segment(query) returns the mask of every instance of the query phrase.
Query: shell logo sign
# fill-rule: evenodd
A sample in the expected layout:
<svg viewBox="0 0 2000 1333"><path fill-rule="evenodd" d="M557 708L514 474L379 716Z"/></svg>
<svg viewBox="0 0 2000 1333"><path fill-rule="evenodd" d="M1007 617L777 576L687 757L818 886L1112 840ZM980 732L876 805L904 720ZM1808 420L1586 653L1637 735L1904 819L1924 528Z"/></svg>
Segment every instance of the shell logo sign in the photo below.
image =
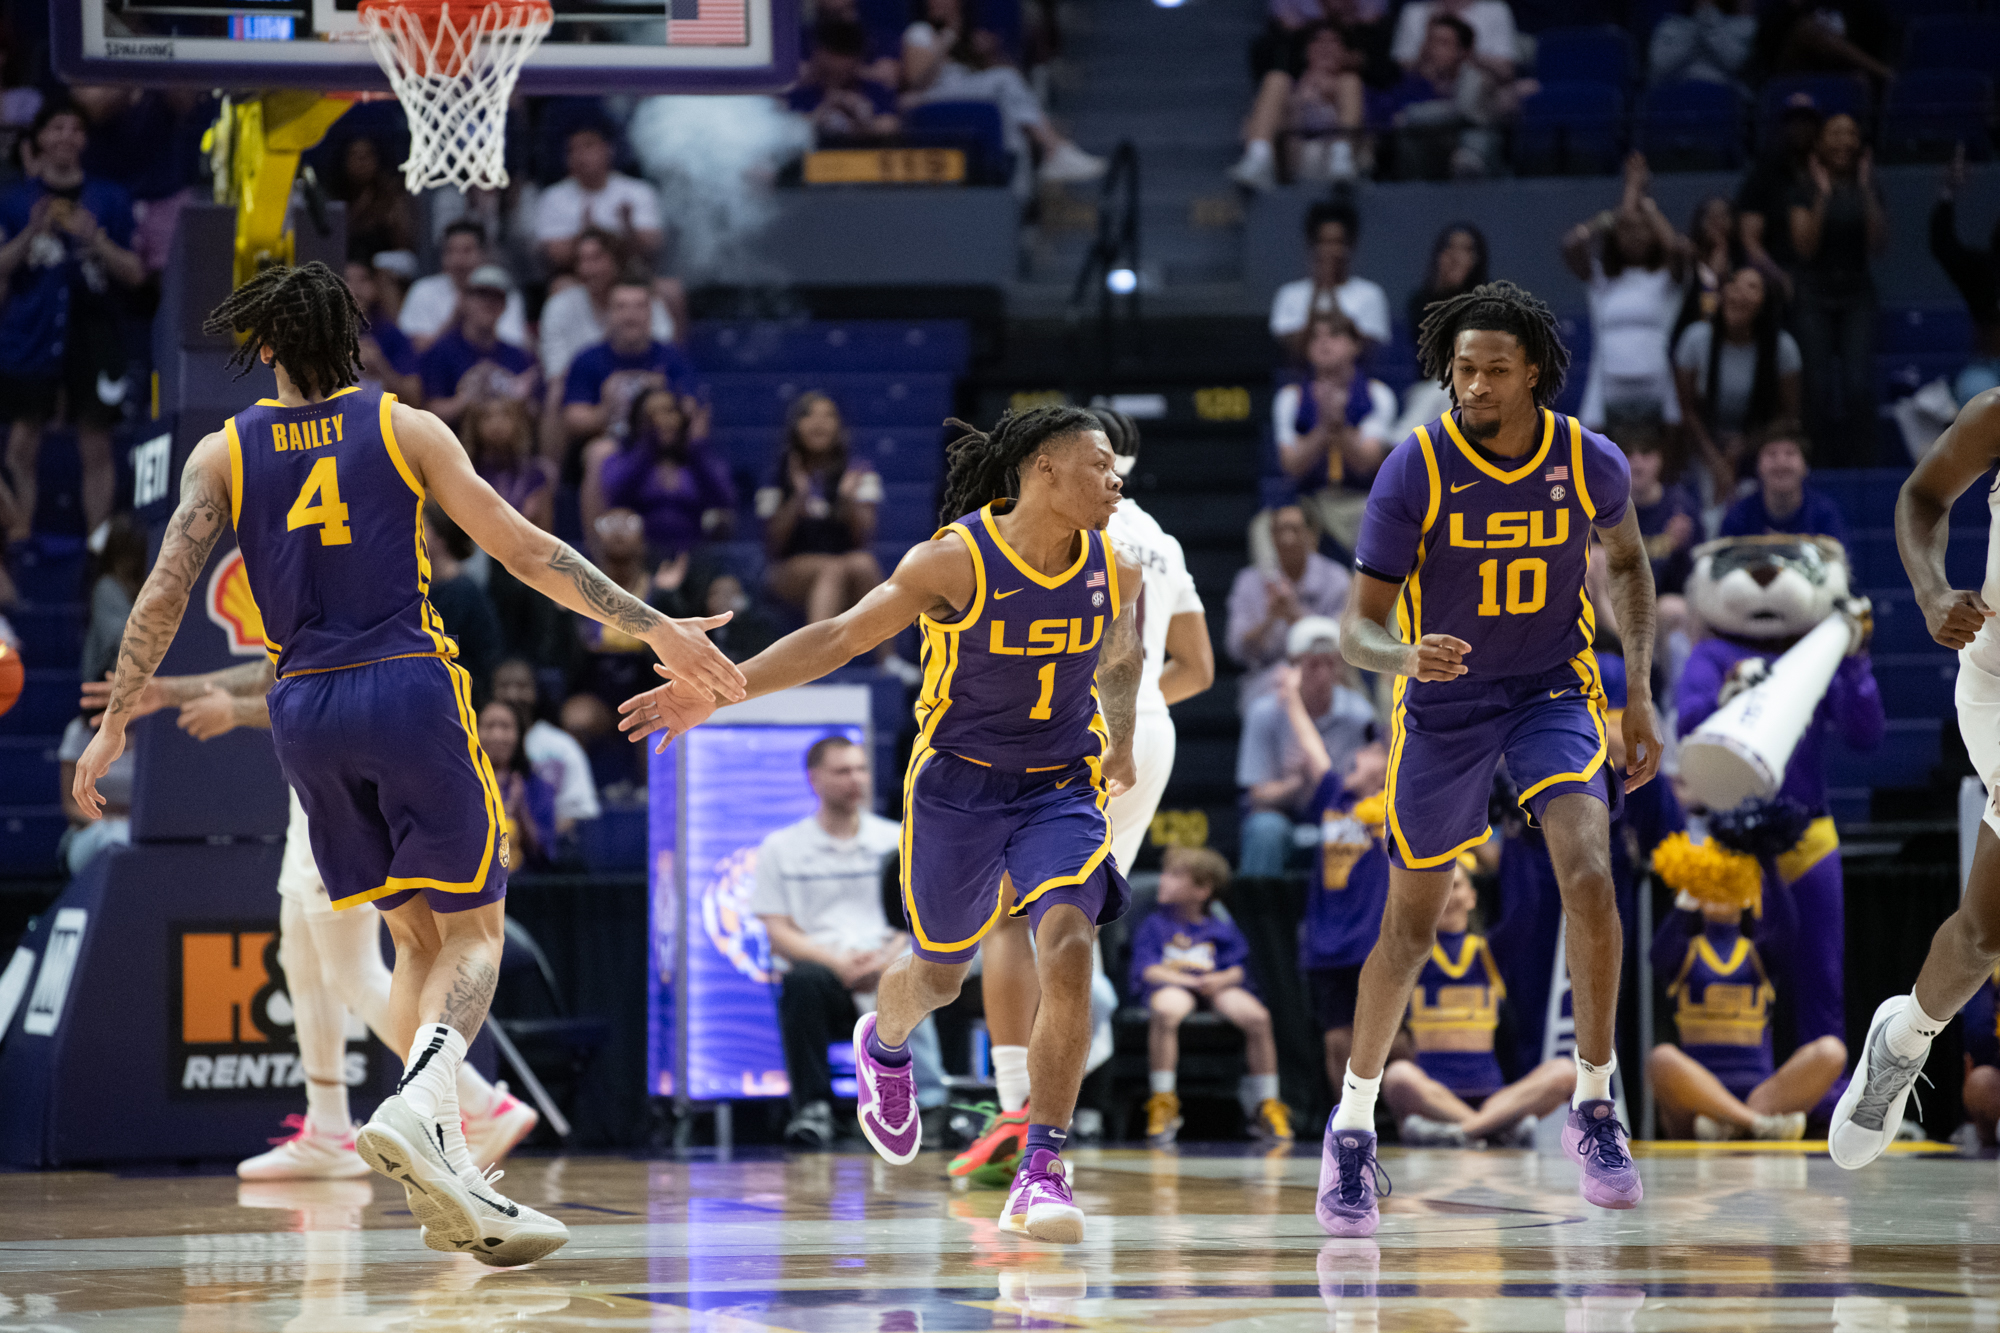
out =
<svg viewBox="0 0 2000 1333"><path fill-rule="evenodd" d="M232 551L215 569L208 583L205 608L209 619L224 631L231 654L241 656L258 656L267 653L261 614L252 595L242 554L239 548Z"/></svg>

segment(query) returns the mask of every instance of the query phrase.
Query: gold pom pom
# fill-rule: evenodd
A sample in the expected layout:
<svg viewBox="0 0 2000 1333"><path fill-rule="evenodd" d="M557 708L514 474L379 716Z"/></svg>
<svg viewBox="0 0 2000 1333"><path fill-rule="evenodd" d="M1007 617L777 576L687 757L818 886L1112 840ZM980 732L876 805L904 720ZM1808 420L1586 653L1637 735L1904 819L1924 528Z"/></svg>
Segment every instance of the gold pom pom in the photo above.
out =
<svg viewBox="0 0 2000 1333"><path fill-rule="evenodd" d="M1353 818L1379 835L1387 821L1386 793L1376 793L1357 802L1350 812Z"/></svg>
<svg viewBox="0 0 2000 1333"><path fill-rule="evenodd" d="M1668 886L1704 902L1747 908L1759 902L1763 871L1756 858L1726 848L1714 841L1695 844L1684 831L1669 836L1653 851L1653 870Z"/></svg>

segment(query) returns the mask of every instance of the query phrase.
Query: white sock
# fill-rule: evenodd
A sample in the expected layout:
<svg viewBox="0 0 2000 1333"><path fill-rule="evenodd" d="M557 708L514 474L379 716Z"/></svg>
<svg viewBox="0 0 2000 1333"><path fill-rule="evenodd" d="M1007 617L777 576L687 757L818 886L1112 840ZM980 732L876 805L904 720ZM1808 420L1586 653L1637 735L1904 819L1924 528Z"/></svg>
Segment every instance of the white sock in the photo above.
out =
<svg viewBox="0 0 2000 1333"><path fill-rule="evenodd" d="M1592 1100L1607 1100L1611 1097L1610 1085L1612 1076L1616 1068L1615 1052L1604 1065L1594 1065L1583 1059L1579 1053L1574 1055L1577 1072L1575 1090L1572 1101L1573 1106Z"/></svg>
<svg viewBox="0 0 2000 1333"><path fill-rule="evenodd" d="M1029 1101L1028 1047L1018 1045L995 1045L990 1048L990 1057L1000 1106L1003 1113L1011 1113L1020 1110Z"/></svg>
<svg viewBox="0 0 2000 1333"><path fill-rule="evenodd" d="M1912 993L1900 1011L1892 1016L1884 1026L1883 1032L1885 1043L1893 1054L1901 1059L1915 1059L1924 1055L1934 1037L1947 1025L1948 1021L1933 1018L1925 1011Z"/></svg>
<svg viewBox="0 0 2000 1333"><path fill-rule="evenodd" d="M1166 1093L1171 1094L1177 1092L1177 1071L1168 1070L1166 1071L1150 1071L1149 1075L1150 1091L1155 1094Z"/></svg>
<svg viewBox="0 0 2000 1333"><path fill-rule="evenodd" d="M1255 1115L1265 1100L1275 1100L1279 1095L1279 1079L1277 1074L1248 1074L1239 1079L1239 1101L1246 1115Z"/></svg>
<svg viewBox="0 0 2000 1333"><path fill-rule="evenodd" d="M455 1077L455 1086L461 1113L468 1118L484 1117L491 1114L499 1098L495 1087L468 1061L460 1064Z"/></svg>
<svg viewBox="0 0 2000 1333"><path fill-rule="evenodd" d="M483 1182L483 1177L470 1153L469 1146L463 1132L462 1110L458 1103L456 1088L448 1083L446 1095L440 1103L436 1119L442 1134L445 1157L461 1180L476 1185Z"/></svg>
<svg viewBox="0 0 2000 1333"><path fill-rule="evenodd" d="M343 1081L322 1081L308 1074L305 1086L307 1096L309 1129L319 1137L344 1139L352 1132L347 1087Z"/></svg>
<svg viewBox="0 0 2000 1333"><path fill-rule="evenodd" d="M405 1073L396 1090L418 1115L432 1119L438 1118L447 1100L456 1111L455 1076L464 1059L466 1044L464 1037L453 1028L440 1024L425 1024L420 1026L405 1062Z"/></svg>
<svg viewBox="0 0 2000 1333"><path fill-rule="evenodd" d="M1351 1069L1344 1075L1340 1101L1333 1118L1332 1127L1337 1130L1360 1130L1373 1131L1376 1101L1380 1090L1381 1076L1360 1079Z"/></svg>

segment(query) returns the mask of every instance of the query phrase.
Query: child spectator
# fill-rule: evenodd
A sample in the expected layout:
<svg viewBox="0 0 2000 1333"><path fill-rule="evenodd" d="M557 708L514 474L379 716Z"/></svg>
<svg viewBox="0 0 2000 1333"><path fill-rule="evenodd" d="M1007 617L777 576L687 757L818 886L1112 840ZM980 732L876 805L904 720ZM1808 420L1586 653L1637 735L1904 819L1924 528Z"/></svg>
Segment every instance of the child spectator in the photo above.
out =
<svg viewBox="0 0 2000 1333"><path fill-rule="evenodd" d="M1311 827L1310 807L1321 776L1314 759L1295 739L1291 710L1301 710L1319 734L1331 769L1345 773L1355 754L1376 737L1375 712L1366 695L1352 687L1353 671L1339 655L1338 622L1317 616L1300 619L1286 636L1290 665L1276 674L1272 691L1251 704L1245 712L1240 738L1236 777L1246 805L1241 834L1241 872L1248 877L1282 875L1297 843L1295 829Z"/></svg>
<svg viewBox="0 0 2000 1333"><path fill-rule="evenodd" d="M1730 506L1721 520L1718 536L1727 537L1783 533L1826 535L1848 544L1847 527L1837 503L1809 484L1808 443L1795 422L1778 422L1754 438L1752 460L1759 487Z"/></svg>
<svg viewBox="0 0 2000 1333"><path fill-rule="evenodd" d="M1667 996L1675 1003L1679 1045L1661 1044L1650 1053L1647 1069L1664 1131L1671 1138L1793 1140L1802 1138L1808 1111L1820 1102L1845 1068L1846 1047L1839 1037L1826 1034L1801 1045L1781 1067L1774 1067L1770 1009L1776 993L1754 941L1742 931L1743 908L1735 902L1701 902L1683 891L1655 934L1651 954L1655 974L1668 979Z"/></svg>
<svg viewBox="0 0 2000 1333"><path fill-rule="evenodd" d="M1976 250L1962 243L1957 228L1956 200L1966 181L1965 151L1961 144L1954 152L1928 223L1930 251L1963 298L1977 333L1978 345L1973 360L1953 377L1953 395L1961 405L1986 389L2000 386L2000 219L1997 219L1985 250Z"/></svg>
<svg viewBox="0 0 2000 1333"><path fill-rule="evenodd" d="M1249 1073L1240 1081L1239 1096L1250 1134L1264 1142L1283 1143L1293 1140L1288 1107L1280 1100L1275 1046L1269 1013L1249 984L1247 942L1234 924L1211 909L1230 881L1227 861L1213 849L1175 847L1167 851L1160 879L1157 907L1133 932L1128 989L1143 999L1150 1012L1148 1044L1151 1095L1146 1105L1148 1147L1171 1146L1183 1121L1176 1088L1179 1026L1197 1008L1208 1007L1244 1032Z"/></svg>
<svg viewBox="0 0 2000 1333"><path fill-rule="evenodd" d="M1649 194L1650 174L1643 155L1635 151L1626 158L1622 199L1616 212L1606 212L1570 230L1562 244L1563 257L1573 273L1587 284L1592 331L1591 354L1579 418L1590 429L1605 430L1610 423L1637 420L1676 424L1680 418L1670 359L1670 337L1681 303L1688 248Z"/></svg>
<svg viewBox="0 0 2000 1333"><path fill-rule="evenodd" d="M1673 350L1679 410L1699 457L1713 478L1716 496L1728 496L1742 467L1747 441L1778 419L1795 420L1801 403L1801 354L1797 340L1779 326L1777 304L1762 272L1745 265L1728 278L1713 317L1688 324Z"/></svg>
<svg viewBox="0 0 2000 1333"><path fill-rule="evenodd" d="M1270 189L1277 183L1277 147L1282 143L1286 150L1286 175L1293 181L1352 180L1364 167L1366 144L1361 138L1364 119L1364 88L1340 29L1324 21L1307 27L1297 35L1304 54L1303 69L1295 76L1283 69L1267 72L1243 127L1244 154L1229 174L1239 185L1254 190Z"/></svg>
<svg viewBox="0 0 2000 1333"><path fill-rule="evenodd" d="M861 71L867 48L866 32L857 22L821 21L813 30L812 50L801 79L784 95L788 108L811 119L817 142L823 145L894 135L899 127L895 90L866 78Z"/></svg>
<svg viewBox="0 0 2000 1333"><path fill-rule="evenodd" d="M1482 1141L1498 1146L1533 1147L1537 1118L1567 1104L1575 1089L1575 1062L1562 1056L1541 1063L1519 1080L1507 1083L1495 1050L1506 989L1487 939L1470 931L1477 898L1471 875L1475 859L1467 852L1458 857L1433 946L1414 987L1407 1020L1415 1057L1390 1062L1383 1075L1382 1094L1398 1120L1400 1140L1407 1146L1469 1147Z"/></svg>
<svg viewBox="0 0 2000 1333"><path fill-rule="evenodd" d="M648 261L660 251L664 237L658 193L650 183L613 171L615 134L607 125L581 125L571 131L566 140L566 177L541 193L535 210L534 233L540 255L551 272L565 273L574 266L576 241L586 229L596 228L616 236L624 253Z"/></svg>
<svg viewBox="0 0 2000 1333"><path fill-rule="evenodd" d="M461 297L472 274L489 266L486 227L478 221L463 218L445 227L438 252L441 271L415 280L405 294L397 317L401 328L421 353L461 319ZM510 279L506 280L507 302L496 327L499 340L521 349L531 346L523 304Z"/></svg>
<svg viewBox="0 0 2000 1333"><path fill-rule="evenodd" d="M370 383L416 407L424 403L419 354L385 308L382 297L383 279L369 262L350 258L344 267L344 279L368 324L360 335L360 361L365 383Z"/></svg>
<svg viewBox="0 0 2000 1333"><path fill-rule="evenodd" d="M1719 83L1740 88L1750 60L1757 24L1753 0L1681 0L1678 12L1664 15L1653 29L1648 51L1648 79L1654 86L1689 80Z"/></svg>
<svg viewBox="0 0 2000 1333"><path fill-rule="evenodd" d="M1512 63L1481 61L1475 53L1473 28L1454 15L1441 14L1429 19L1420 51L1400 82L1385 95L1382 105L1396 124L1395 173L1401 179L1471 178L1493 174L1501 169L1501 139L1496 125L1518 112L1520 100L1538 89L1532 80L1517 81L1497 70ZM1411 5L1404 12L1405 16L1424 6Z"/></svg>
<svg viewBox="0 0 2000 1333"><path fill-rule="evenodd" d="M475 403L464 412L459 431L460 439L477 472L513 508L545 531L553 530L556 466L534 450L534 421L523 402L508 398L486 398Z"/></svg>
<svg viewBox="0 0 2000 1333"><path fill-rule="evenodd" d="M1632 481L1630 498L1654 573L1655 588L1660 598L1674 597L1679 618L1684 622L1687 608L1679 596L1692 569L1691 551L1701 531L1701 507L1698 499L1683 483L1668 484L1664 479L1665 456L1660 430L1634 427L1621 442L1628 458ZM1662 604L1659 612L1664 621L1668 608Z"/></svg>
<svg viewBox="0 0 2000 1333"><path fill-rule="evenodd" d="M554 793L554 815L565 830L580 821L599 818L601 809L587 757L575 739L543 717L535 667L528 659L513 657L499 663L492 675L493 698L511 703L531 720L523 742L529 764Z"/></svg>
<svg viewBox="0 0 2000 1333"><path fill-rule="evenodd" d="M1356 369L1365 343L1351 320L1338 310L1313 319L1305 339L1306 376L1279 388L1272 403L1273 432L1280 470L1298 494L1301 506L1313 509L1321 529L1348 551L1355 547L1370 485L1385 456L1396 443L1397 400L1392 389ZM1274 558L1268 538L1268 517L1262 524L1253 520L1250 537L1253 557L1264 563Z"/></svg>
<svg viewBox="0 0 2000 1333"><path fill-rule="evenodd" d="M1236 574L1229 597L1225 644L1230 656L1245 668L1238 704L1245 708L1270 689L1273 673L1285 661L1288 633L1302 617L1313 616L1338 621L1346 603L1353 577L1346 568L1316 551L1319 533L1313 516L1296 504L1273 509L1268 523L1274 559L1270 565L1253 563Z"/></svg>
<svg viewBox="0 0 2000 1333"><path fill-rule="evenodd" d="M555 793L531 766L522 740L528 728L528 717L517 704L494 697L478 712L479 741L491 763L499 788L507 824L501 858L516 870L545 867L553 860L558 836L566 830L556 813Z"/></svg>
<svg viewBox="0 0 2000 1333"><path fill-rule="evenodd" d="M1352 206L1343 202L1327 201L1312 205L1305 218L1304 235L1311 254L1311 275L1282 285L1273 296L1268 322L1272 337L1295 344L1313 315L1342 310L1371 344L1386 342L1390 336L1390 317L1387 296L1379 284L1351 273L1353 252L1359 237L1359 218Z"/></svg>
<svg viewBox="0 0 2000 1333"><path fill-rule="evenodd" d="M502 339L499 330L512 294L512 282L503 268L489 263L468 274L454 326L443 331L419 357L419 370L427 409L454 427L472 404L492 397L540 405L543 382L534 353Z"/></svg>
<svg viewBox="0 0 2000 1333"><path fill-rule="evenodd" d="M756 512L764 525L769 587L777 598L804 611L809 624L828 619L850 608L882 581L881 568L870 548L883 495L881 479L869 461L850 455L847 433L837 405L823 393L801 394L789 407L783 447L764 486L756 493Z"/></svg>
<svg viewBox="0 0 2000 1333"><path fill-rule="evenodd" d="M555 284L542 310L539 326L541 359L550 383L562 383L576 355L604 341L611 294L620 280L622 251L616 236L592 227L579 234L574 245L573 281ZM650 338L659 343L673 343L677 325L668 298L680 296L679 283L655 281L651 304Z"/></svg>
<svg viewBox="0 0 2000 1333"><path fill-rule="evenodd" d="M2000 969L1980 987L1962 1011L1964 1022L1964 1074L1962 1103L1981 1147L1993 1147L1996 1142L1996 1124L2000 1124Z"/></svg>
<svg viewBox="0 0 2000 1333"><path fill-rule="evenodd" d="M630 407L624 445L606 436L586 449L581 505L583 523L592 528L610 510L632 511L639 518L645 543L667 559L690 550L706 539L725 537L733 521L736 495L726 467L692 438L692 419L687 403L668 388L646 389Z"/></svg>
<svg viewBox="0 0 2000 1333"><path fill-rule="evenodd" d="M571 442L584 441L605 433L622 433L636 398L649 389L663 387L683 395L692 391L696 382L692 365L678 347L653 337L653 291L648 283L634 278L621 278L610 289L605 314L605 341L577 352L565 375L563 393L563 427Z"/></svg>
<svg viewBox="0 0 2000 1333"><path fill-rule="evenodd" d="M1875 458L1876 408L1872 374L1877 301L1871 260L1888 249L1889 229L1883 193L1873 174L1872 159L1854 117L1840 113L1826 119L1807 169L1809 179L1794 190L1790 212L1791 240L1798 259L1793 326L1804 357L1806 424L1832 466L1865 467Z"/></svg>
<svg viewBox="0 0 2000 1333"><path fill-rule="evenodd" d="M365 258L380 252L411 250L415 245L415 224L411 204L400 171L386 169L376 140L361 134L348 141L342 153L337 196L347 204L348 256Z"/></svg>

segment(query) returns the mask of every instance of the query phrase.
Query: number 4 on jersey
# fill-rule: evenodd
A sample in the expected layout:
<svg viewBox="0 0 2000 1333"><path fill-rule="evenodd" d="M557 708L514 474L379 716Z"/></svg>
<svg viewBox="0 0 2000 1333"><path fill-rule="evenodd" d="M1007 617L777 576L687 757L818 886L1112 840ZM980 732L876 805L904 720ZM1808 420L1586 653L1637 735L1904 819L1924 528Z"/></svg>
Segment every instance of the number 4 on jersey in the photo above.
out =
<svg viewBox="0 0 2000 1333"><path fill-rule="evenodd" d="M352 537L348 525L349 507L340 500L335 456L324 456L315 462L301 490L287 514L287 530L318 526L322 546L351 545Z"/></svg>

